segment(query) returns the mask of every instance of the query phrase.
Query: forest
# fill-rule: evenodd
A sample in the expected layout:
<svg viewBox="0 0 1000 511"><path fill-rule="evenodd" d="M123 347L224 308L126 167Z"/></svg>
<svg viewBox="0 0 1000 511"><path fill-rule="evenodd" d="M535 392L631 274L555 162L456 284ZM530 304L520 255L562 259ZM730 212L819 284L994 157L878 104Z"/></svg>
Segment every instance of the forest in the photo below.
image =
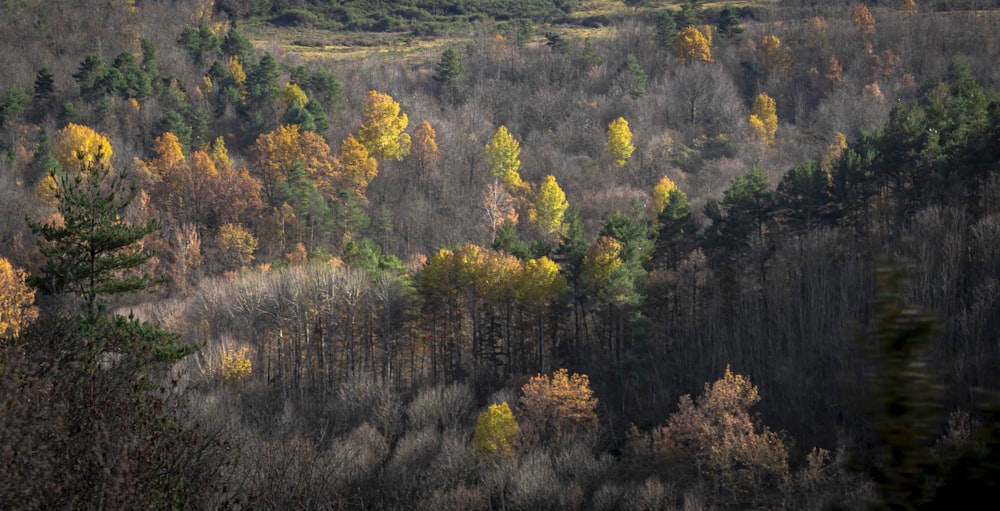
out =
<svg viewBox="0 0 1000 511"><path fill-rule="evenodd" d="M932 509L994 496L1000 470L1000 159L1000 2L992 0L811 1L493 0L324 1L310 0L0 0L0 264L0 509L338 509L527 510Z"/></svg>

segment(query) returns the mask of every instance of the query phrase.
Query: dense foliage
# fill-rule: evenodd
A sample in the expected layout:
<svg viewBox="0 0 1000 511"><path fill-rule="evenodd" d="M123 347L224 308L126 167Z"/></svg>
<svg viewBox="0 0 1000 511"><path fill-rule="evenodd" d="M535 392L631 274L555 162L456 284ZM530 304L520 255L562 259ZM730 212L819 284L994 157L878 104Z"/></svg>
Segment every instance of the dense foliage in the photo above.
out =
<svg viewBox="0 0 1000 511"><path fill-rule="evenodd" d="M1000 95L990 48L1000 22L993 4L879 5L783 1L745 7L665 2L287 2L275 0L115 1L53 6L36 2L0 2L0 154L0 430L0 500L22 508L107 507L466 509L865 508L911 509L986 490L996 476L1000 297ZM336 59L266 39L264 22L294 29L436 32L448 23L451 36L406 59ZM388 36L356 33L359 42Z"/></svg>

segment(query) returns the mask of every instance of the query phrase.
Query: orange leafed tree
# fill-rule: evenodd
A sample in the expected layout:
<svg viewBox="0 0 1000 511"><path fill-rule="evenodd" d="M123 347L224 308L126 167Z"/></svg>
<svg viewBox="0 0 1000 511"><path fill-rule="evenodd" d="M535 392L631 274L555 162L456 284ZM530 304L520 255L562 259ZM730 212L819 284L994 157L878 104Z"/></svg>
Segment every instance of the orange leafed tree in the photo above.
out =
<svg viewBox="0 0 1000 511"><path fill-rule="evenodd" d="M27 274L22 270L13 266L7 259L0 257L0 347L6 339L16 339L21 331L34 318L34 311L33 307L35 291L27 282Z"/></svg>
<svg viewBox="0 0 1000 511"><path fill-rule="evenodd" d="M757 54L758 54L758 59L766 71L771 74L777 76L786 76L791 72L792 66L792 56L788 49L783 47L779 38L774 35L767 35L762 38Z"/></svg>
<svg viewBox="0 0 1000 511"><path fill-rule="evenodd" d="M584 374L569 374L568 370L563 368L556 371L551 376L539 374L532 378L521 388L522 394L518 408L523 432L531 436L529 441L556 442L575 436L591 437L597 433L599 424L596 411L597 401L589 386L589 377Z"/></svg>
<svg viewBox="0 0 1000 511"><path fill-rule="evenodd" d="M436 139L436 133L434 129L427 120L423 120L416 129L412 138L412 152L415 162L418 176L424 177L435 169L440 156Z"/></svg>
<svg viewBox="0 0 1000 511"><path fill-rule="evenodd" d="M401 113L401 107L390 95L373 90L369 93L364 109L362 125L358 128L358 139L365 147L370 155L378 160L400 160L409 154L411 146L410 136L404 132L408 124L408 117L405 113Z"/></svg>
<svg viewBox="0 0 1000 511"><path fill-rule="evenodd" d="M702 31L693 26L687 26L678 33L674 41L673 48L673 52L676 59L682 64L687 64L695 61L708 62L712 61L710 30Z"/></svg>
<svg viewBox="0 0 1000 511"><path fill-rule="evenodd" d="M875 20L872 14L866 5L862 3L857 5L852 12L851 18L856 28L861 34L868 35L875 33Z"/></svg>
<svg viewBox="0 0 1000 511"><path fill-rule="evenodd" d="M318 176L331 175L335 159L330 153L330 148L320 135L307 131L301 131L298 125L282 125L271 132L263 134L257 139L254 150L265 196L270 202L277 186L288 179L296 165L301 165L309 177L314 179Z"/></svg>

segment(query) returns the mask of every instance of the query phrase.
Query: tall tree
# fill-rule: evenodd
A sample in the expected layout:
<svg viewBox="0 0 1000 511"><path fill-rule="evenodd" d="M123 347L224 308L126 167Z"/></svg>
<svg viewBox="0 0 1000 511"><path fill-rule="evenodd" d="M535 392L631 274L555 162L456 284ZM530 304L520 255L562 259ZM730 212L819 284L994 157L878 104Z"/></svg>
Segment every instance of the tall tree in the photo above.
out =
<svg viewBox="0 0 1000 511"><path fill-rule="evenodd" d="M418 177L425 178L429 173L435 169L440 156L438 150L435 130L427 120L423 120L414 132L412 149L417 171Z"/></svg>
<svg viewBox="0 0 1000 511"><path fill-rule="evenodd" d="M0 348L4 343L5 339L16 339L21 331L32 319L32 307L34 300L35 290L30 287L27 282L27 274L22 270L12 265L7 259L0 257Z"/></svg>
<svg viewBox="0 0 1000 511"><path fill-rule="evenodd" d="M46 260L39 275L30 279L35 286L48 293L72 293L78 295L82 302L84 312L88 317L96 318L103 312L105 303L101 297L111 294L144 290L151 282L150 275L138 273L138 269L152 257L142 247L142 240L161 226L157 220L150 220L143 224L133 225L122 217L123 210L130 205L136 194L134 185L130 186L126 171L115 172L108 166L98 163L90 163L76 176L60 175L55 177L57 208L62 218L61 222L40 223L28 220L29 227L40 239L39 250Z"/></svg>
<svg viewBox="0 0 1000 511"><path fill-rule="evenodd" d="M464 78L464 71L460 55L457 49L450 45L443 51L440 62L436 65L434 78L438 83L438 92L441 97L447 101L455 103L460 100L462 82Z"/></svg>
<svg viewBox="0 0 1000 511"><path fill-rule="evenodd" d="M563 220L565 212L569 206L564 193L553 175L548 175L541 184L529 213L530 221L539 231L545 240L555 241L566 232L566 226Z"/></svg>
<svg viewBox="0 0 1000 511"><path fill-rule="evenodd" d="M400 160L410 153L411 141L410 136L404 132L408 124L408 116L401 112L401 107L390 95L371 90L368 95L364 110L362 124L358 130L358 139L365 147L370 155L378 160Z"/></svg>
<svg viewBox="0 0 1000 511"><path fill-rule="evenodd" d="M756 97L751 109L748 120L751 130L756 140L764 146L769 146L773 144L778 125L778 119L776 113L776 105L774 100L767 94L762 92Z"/></svg>
<svg viewBox="0 0 1000 511"><path fill-rule="evenodd" d="M682 28L674 40L673 49L674 56L680 64L687 64L695 61L708 62L712 62L711 39L706 33L691 25ZM709 29L706 25L705 29Z"/></svg>
<svg viewBox="0 0 1000 511"><path fill-rule="evenodd" d="M632 134L629 128L628 121L621 117L619 117L609 124L607 132L607 151L615 160L616 164L620 167L624 167L631 156L635 148L632 144Z"/></svg>

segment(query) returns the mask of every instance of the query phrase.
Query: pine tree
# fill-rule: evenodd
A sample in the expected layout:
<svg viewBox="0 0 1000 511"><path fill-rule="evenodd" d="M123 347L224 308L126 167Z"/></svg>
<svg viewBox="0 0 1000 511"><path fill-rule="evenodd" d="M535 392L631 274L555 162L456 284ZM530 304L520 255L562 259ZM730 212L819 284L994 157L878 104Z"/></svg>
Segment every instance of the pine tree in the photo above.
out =
<svg viewBox="0 0 1000 511"><path fill-rule="evenodd" d="M111 294L144 290L153 282L149 275L138 273L138 268L150 259L151 255L143 250L141 240L161 227L155 219L139 225L133 225L122 218L121 213L135 198L135 187L127 183L126 171L114 172L109 166L96 162L86 166L81 173L73 176L63 175L53 176L56 183L55 195L62 222L40 223L28 220L29 228L40 238L39 251L47 259L39 275L32 277L31 283L46 293L74 293L81 299L85 315L90 318L98 318L107 306L101 297Z"/></svg>
<svg viewBox="0 0 1000 511"><path fill-rule="evenodd" d="M461 83L464 77L464 72L460 55L454 46L448 46L444 51L440 60L436 67L436 73L434 78L439 84L439 93L443 99L452 102L457 102L460 96Z"/></svg>

